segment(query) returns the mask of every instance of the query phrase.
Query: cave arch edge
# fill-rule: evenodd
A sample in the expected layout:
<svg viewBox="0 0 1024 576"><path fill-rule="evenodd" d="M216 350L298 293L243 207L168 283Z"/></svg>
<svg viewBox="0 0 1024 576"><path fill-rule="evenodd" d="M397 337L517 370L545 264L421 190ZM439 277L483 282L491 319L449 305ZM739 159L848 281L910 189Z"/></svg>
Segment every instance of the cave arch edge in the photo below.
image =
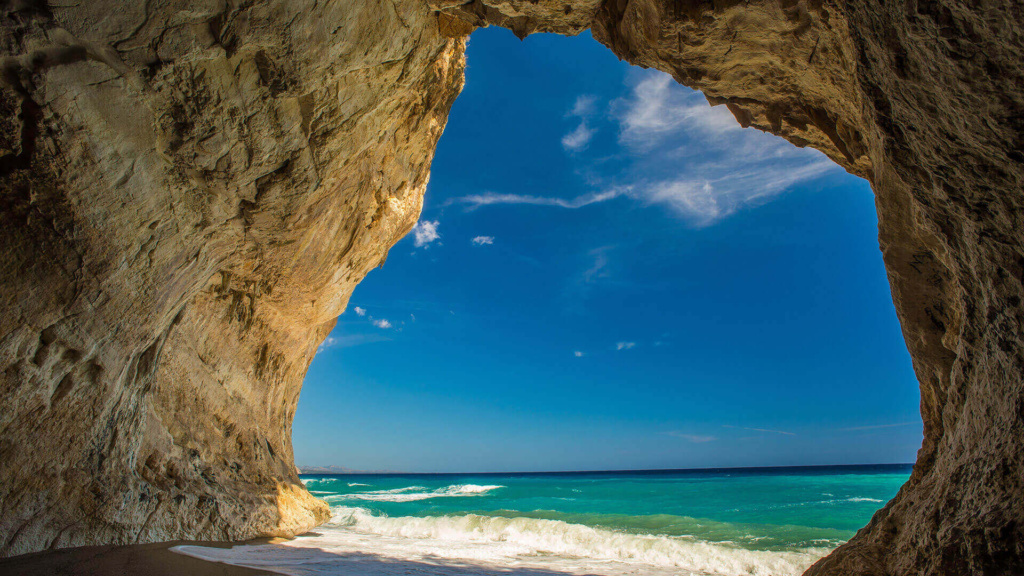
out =
<svg viewBox="0 0 1024 576"><path fill-rule="evenodd" d="M585 28L622 59L664 72L731 109L742 123L822 151L849 171L869 179L876 193L880 241L895 304L921 387L925 440L908 485L855 538L810 569L809 574L1016 574L1024 572L1024 506L1021 502L1024 377L1022 289L1022 96L1010 88L1024 84L1019 8L1013 0L997 0L980 7L961 1L862 3L822 0L761 0L700 3L650 0L317 2L282 0L188 12L169 0L152 0L143 15L130 0L88 4L5 7L0 134L6 150L0 171L5 231L0 249L0 296L7 305L0 337L0 393L5 441L0 447L0 554L6 556L60 547L183 539L239 540L295 530L326 519L326 509L306 497L293 466L289 430L303 374L355 285L412 226L419 214L432 153L463 79L462 36L480 25L502 25L521 35L539 31L573 34ZM376 145L382 133L400 153Z"/></svg>
<svg viewBox="0 0 1024 576"><path fill-rule="evenodd" d="M503 26L522 38L537 31L574 35L586 29L621 59L670 74L678 83L703 92L711 105L726 105L740 124L780 136L798 147L816 147L844 169L869 181L876 194L880 244L895 305L920 385L924 438L911 478L854 538L812 566L805 574L1010 574L1024 570L1021 519L1024 511L1014 492L1022 462L1020 441L990 430L975 441L977 413L999 413L1002 425L1020 432L1022 416L1015 407L1021 394L1020 339L995 335L1021 326L1021 233L968 214L997 201L1004 215L1019 219L1022 166L999 149L1021 139L1019 127L987 139L987 148L967 150L966 139L948 139L951 133L917 127L957 125L957 114L974 114L941 94L946 90L971 92L959 75L972 68L947 47L923 42L915 34L947 27L979 36L994 49L999 39L981 34L982 22L1010 4L977 11L957 2L940 2L926 8L908 2L905 12L843 2L730 2L699 4L645 0L575 3L572 10L552 2L504 4L477 0L434 7L443 26L464 35L481 26ZM975 167L1001 164L998 181L978 181L968 172L954 169L965 156ZM996 296L978 284L973 266L984 260L985 276L1015 279L999 285L1006 293ZM996 116L1009 119L1021 105L1018 99L991 109ZM1013 316L998 327L985 326L983 307L992 315ZM994 473L976 460L982 453L1008 468ZM983 242L990 223L1005 244ZM1002 62L1019 78L1021 63L1010 57ZM1002 298L1012 309L998 312L990 306ZM935 76L936 62L946 73ZM938 111L942 119L921 110Z"/></svg>

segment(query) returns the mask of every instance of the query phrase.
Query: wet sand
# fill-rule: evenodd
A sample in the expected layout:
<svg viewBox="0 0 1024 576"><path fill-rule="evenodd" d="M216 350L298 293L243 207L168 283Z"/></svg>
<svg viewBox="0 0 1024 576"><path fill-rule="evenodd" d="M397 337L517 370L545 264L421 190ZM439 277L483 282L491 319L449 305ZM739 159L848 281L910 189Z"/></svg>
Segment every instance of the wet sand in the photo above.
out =
<svg viewBox="0 0 1024 576"><path fill-rule="evenodd" d="M281 576L276 573L206 561L170 551L171 547L184 544L192 544L215 547L229 547L240 543L180 541L129 546L100 546L72 548L29 554L0 560L0 576Z"/></svg>

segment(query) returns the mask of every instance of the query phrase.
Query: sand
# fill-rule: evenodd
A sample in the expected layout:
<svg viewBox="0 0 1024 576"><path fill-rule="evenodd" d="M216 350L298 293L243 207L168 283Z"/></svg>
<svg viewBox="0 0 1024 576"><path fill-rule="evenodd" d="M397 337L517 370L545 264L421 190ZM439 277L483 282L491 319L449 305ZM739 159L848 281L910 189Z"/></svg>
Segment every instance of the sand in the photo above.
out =
<svg viewBox="0 0 1024 576"><path fill-rule="evenodd" d="M99 546L72 548L24 555L0 560L0 576L224 576L281 576L276 573L205 561L170 551L171 547L183 544L194 544L206 546L229 547L238 543L177 541L161 543L127 546Z"/></svg>

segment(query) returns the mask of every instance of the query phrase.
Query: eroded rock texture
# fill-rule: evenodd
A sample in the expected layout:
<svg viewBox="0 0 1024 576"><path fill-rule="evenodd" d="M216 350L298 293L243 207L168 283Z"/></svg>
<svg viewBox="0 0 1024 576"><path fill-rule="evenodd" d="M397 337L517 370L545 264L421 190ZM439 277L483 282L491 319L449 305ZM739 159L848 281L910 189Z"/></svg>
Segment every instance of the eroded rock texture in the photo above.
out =
<svg viewBox="0 0 1024 576"><path fill-rule="evenodd" d="M177 537L239 537L298 531L323 519L324 508L297 486L288 431L304 369L354 286L412 224L418 213L432 150L462 79L462 37L480 25L504 25L521 37L537 31L573 34L590 27L597 39L629 62L662 70L730 109L741 124L776 133L798 146L813 146L875 186L881 243L897 308L921 384L925 439L912 479L858 536L810 569L811 575L1024 574L1024 307L1024 194L1024 10L1018 2L758 0L428 0L236 3L151 1L143 7L126 1L68 7L10 3L4 11L2 213L4 227L0 345L4 410L0 418L0 531L4 554L89 542L122 542Z"/></svg>
<svg viewBox="0 0 1024 576"><path fill-rule="evenodd" d="M290 426L305 368L356 284L418 219L433 150L463 79L463 40L441 37L435 15L417 2L126 0L100 2L6 3L2 9L3 88L0 94L0 263L0 550L4 555L89 543L127 543L187 537L229 539L302 532L328 519L327 506L303 490L292 461Z"/></svg>
<svg viewBox="0 0 1024 576"><path fill-rule="evenodd" d="M810 575L911 574L1024 574L1024 309L1024 214L1024 39L1021 25L1024 8L1019 2L900 1L896 2L610 0L599 4L579 2L589 12L594 36L626 61L666 71L681 83L702 90L712 104L726 104L740 123L780 135L798 146L812 146L874 185L880 221L880 240L897 309L921 385L925 440L910 482L853 540L808 570ZM560 2L475 2L444 2L437 7L470 23L506 25L521 35L536 31L570 31L586 20Z"/></svg>

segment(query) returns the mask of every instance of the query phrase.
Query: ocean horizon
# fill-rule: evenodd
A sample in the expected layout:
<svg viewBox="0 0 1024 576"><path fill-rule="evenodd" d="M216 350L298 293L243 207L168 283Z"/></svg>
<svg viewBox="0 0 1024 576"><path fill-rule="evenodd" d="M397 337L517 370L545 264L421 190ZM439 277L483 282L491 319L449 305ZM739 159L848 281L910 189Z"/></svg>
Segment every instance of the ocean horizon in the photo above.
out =
<svg viewBox="0 0 1024 576"><path fill-rule="evenodd" d="M852 537L895 494L911 473L911 464L872 464L866 465L797 466L653 470L451 473L376 473L302 474L307 490L330 504L332 520L311 534L283 543L236 546L230 549L183 545L175 550L204 559L299 576L346 574L354 570L386 576L414 573L447 576L494 573L657 576L675 574L698 576L794 576Z"/></svg>
<svg viewBox="0 0 1024 576"><path fill-rule="evenodd" d="M507 476L534 475L555 475L616 474L657 474L705 472L748 471L752 472L783 471L795 471L821 469L854 469L872 467L898 467L912 468L914 463L860 463L856 464L800 465L703 467L686 468L614 469L515 471L421 472L391 471L373 471L355 470L344 472L317 472L334 466L298 466L300 476L480 476L502 475Z"/></svg>

